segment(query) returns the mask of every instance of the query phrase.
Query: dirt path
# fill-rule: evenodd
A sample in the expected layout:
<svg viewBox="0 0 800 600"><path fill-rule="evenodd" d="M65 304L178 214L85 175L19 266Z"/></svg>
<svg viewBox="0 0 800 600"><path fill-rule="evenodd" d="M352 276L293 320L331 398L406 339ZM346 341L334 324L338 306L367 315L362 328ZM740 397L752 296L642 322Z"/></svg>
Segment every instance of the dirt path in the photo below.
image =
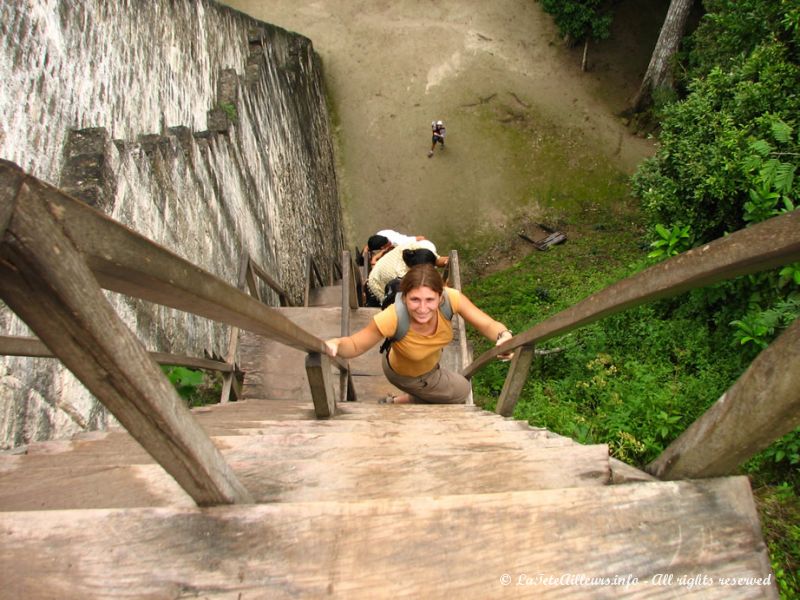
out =
<svg viewBox="0 0 800 600"><path fill-rule="evenodd" d="M339 180L350 247L363 241L377 229L390 228L431 238L444 250L506 225L513 215L563 203L608 200L607 195L619 194L617 182L653 149L650 142L629 134L613 112L623 109L646 65L649 51L640 47L653 43L660 23L621 23L617 44L592 50L593 73L580 74L580 51L565 49L551 21L534 0L439 0L435 3L425 0L227 0L227 4L262 20L302 33L311 39L322 58L334 106L339 144ZM448 149L428 159L431 119L443 119L448 127ZM619 10L638 20L650 11L634 0L622 0ZM647 4L664 4L659 0L647 0Z"/></svg>

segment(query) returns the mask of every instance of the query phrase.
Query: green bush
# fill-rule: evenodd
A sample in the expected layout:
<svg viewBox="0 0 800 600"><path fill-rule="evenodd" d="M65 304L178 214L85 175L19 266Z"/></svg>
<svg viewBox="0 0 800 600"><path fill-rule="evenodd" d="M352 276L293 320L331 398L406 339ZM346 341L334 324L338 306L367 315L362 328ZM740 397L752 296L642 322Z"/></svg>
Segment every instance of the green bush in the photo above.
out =
<svg viewBox="0 0 800 600"><path fill-rule="evenodd" d="M161 369L190 408L219 402L222 389L222 379L220 373L215 371L207 371L191 369L181 366L162 365Z"/></svg>
<svg viewBox="0 0 800 600"><path fill-rule="evenodd" d="M552 15L561 35L577 42L581 42L587 39L600 40L607 39L610 34L610 28L613 18L610 12L604 11L606 3L601 0L539 0L544 10Z"/></svg>

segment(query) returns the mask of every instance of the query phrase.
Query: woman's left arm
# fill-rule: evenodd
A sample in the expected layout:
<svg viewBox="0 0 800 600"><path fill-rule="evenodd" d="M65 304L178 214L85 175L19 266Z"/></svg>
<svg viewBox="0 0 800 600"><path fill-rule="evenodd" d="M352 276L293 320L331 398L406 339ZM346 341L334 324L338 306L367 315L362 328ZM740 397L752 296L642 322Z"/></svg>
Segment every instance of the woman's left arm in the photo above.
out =
<svg viewBox="0 0 800 600"><path fill-rule="evenodd" d="M464 319L479 331L483 335L489 339L495 341L498 346L512 338L514 334L502 323L494 319L476 306L462 293L458 305L458 313L462 315ZM498 357L506 360L512 357L513 353L501 355Z"/></svg>

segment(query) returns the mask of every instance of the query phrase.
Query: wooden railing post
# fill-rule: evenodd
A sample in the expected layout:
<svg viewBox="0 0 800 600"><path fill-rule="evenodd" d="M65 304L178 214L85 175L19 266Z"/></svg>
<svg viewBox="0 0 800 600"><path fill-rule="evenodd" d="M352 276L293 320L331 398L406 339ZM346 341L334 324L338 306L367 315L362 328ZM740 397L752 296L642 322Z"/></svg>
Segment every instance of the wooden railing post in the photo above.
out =
<svg viewBox="0 0 800 600"><path fill-rule="evenodd" d="M533 345L526 345L518 348L515 352L514 356L511 361L510 367L497 403L495 412L503 416L508 417L512 416L522 390L526 381L535 353L535 349Z"/></svg>
<svg viewBox="0 0 800 600"><path fill-rule="evenodd" d="M223 373L223 384L220 399L220 403L228 403L232 394L238 398L240 393L238 382L236 378L236 370L234 367L231 372ZM243 289L246 285L251 286L251 295L254 287L257 293L256 285L250 282L251 269L249 254L245 250L241 257L238 273L237 286L238 289ZM239 335L239 327L231 326L229 334L228 346L225 358L226 362L234 366L238 349Z"/></svg>
<svg viewBox="0 0 800 600"><path fill-rule="evenodd" d="M310 352L306 358L305 365L315 411L317 418L330 418L335 414L336 406L331 368L331 362L328 356L325 354Z"/></svg>
<svg viewBox="0 0 800 600"><path fill-rule="evenodd" d="M731 474L740 465L800 424L800 319L798 319L752 362L748 369L727 392L680 436L654 461L647 466L646 470L660 479L674 479L711 477Z"/></svg>
<svg viewBox="0 0 800 600"><path fill-rule="evenodd" d="M209 505L252 502L252 498L236 477L208 436L192 417L187 407L138 339L121 320L109 303L85 261L61 227L62 212L48 210L46 203L20 178L17 189L10 195L5 185L0 192L0 295L54 353L110 411L137 441L146 449L199 505Z"/></svg>
<svg viewBox="0 0 800 600"><path fill-rule="evenodd" d="M340 335L343 337L350 335L350 309L358 309L358 302L357 293L355 290L355 279L353 267L349 252L346 249L342 254L341 285L342 289L341 322ZM353 385L349 362L348 369L340 371L340 380L339 385L340 393L339 398L343 401L356 401L356 395Z"/></svg>
<svg viewBox="0 0 800 600"><path fill-rule="evenodd" d="M465 369L472 361L472 356L471 349L467 341L466 328L464 320L460 315L456 315L453 320L454 329L458 332L459 351L461 360L460 368ZM457 251L453 249L449 254L448 268L449 286L460 291L462 286L461 282L460 265ZM465 405L474 405L474 400L472 391L471 390Z"/></svg>

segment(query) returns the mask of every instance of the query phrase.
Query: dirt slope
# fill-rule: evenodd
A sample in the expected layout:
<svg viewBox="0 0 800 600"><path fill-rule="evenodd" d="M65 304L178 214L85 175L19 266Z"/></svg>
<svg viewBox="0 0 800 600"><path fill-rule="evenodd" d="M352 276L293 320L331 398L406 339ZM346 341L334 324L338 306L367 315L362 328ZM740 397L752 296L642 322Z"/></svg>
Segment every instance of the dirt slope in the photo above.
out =
<svg viewBox="0 0 800 600"><path fill-rule="evenodd" d="M614 113L621 110L643 72L659 29L663 0L624 0L619 3L615 42L591 49L591 73L580 73L580 49L565 49L550 19L533 0L368 0L229 0L225 3L254 17L307 35L321 56L336 115L340 166L339 179L350 247L378 229L389 228L430 237L443 250L507 224L513 215L563 203L609 200L642 157L652 153L652 142L630 135ZM448 148L427 159L431 119L443 119L448 127Z"/></svg>

